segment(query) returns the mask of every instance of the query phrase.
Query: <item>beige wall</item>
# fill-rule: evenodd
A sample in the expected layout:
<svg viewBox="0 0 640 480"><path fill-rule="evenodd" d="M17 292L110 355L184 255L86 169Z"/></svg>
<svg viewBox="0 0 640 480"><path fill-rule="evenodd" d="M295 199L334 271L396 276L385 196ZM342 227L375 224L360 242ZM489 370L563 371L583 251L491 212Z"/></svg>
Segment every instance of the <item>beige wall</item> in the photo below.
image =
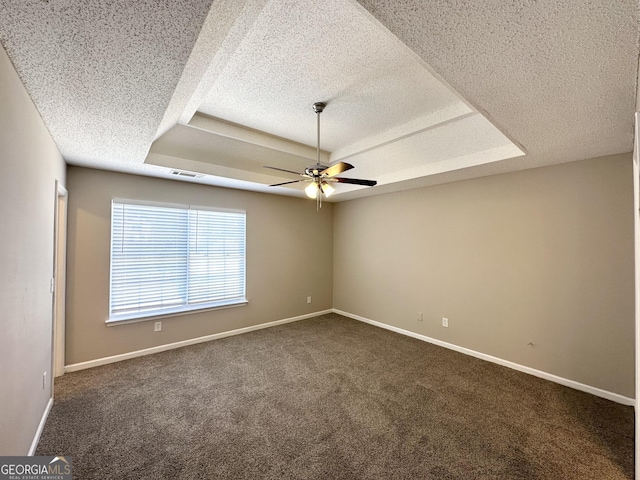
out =
<svg viewBox="0 0 640 480"><path fill-rule="evenodd" d="M64 183L65 177L64 161L22 84L4 50L0 46L0 163L2 167L0 178L0 323L1 332L0 363L0 455L26 455L33 440L51 393L52 296L49 283L53 273L53 250L56 179ZM47 372L47 384L42 388L43 372Z"/></svg>
<svg viewBox="0 0 640 480"><path fill-rule="evenodd" d="M301 199L199 185L186 182L156 179L75 167L69 167L68 172L69 203L67 282L67 334L66 365L72 364L301 315L332 308L332 204L325 204L318 213L314 202ZM164 319L162 332L153 332L153 321L107 327L109 289L110 207L112 198L134 199L247 210L247 306L183 315ZM306 296L312 296L312 304L306 304Z"/></svg>
<svg viewBox="0 0 640 480"><path fill-rule="evenodd" d="M334 209L334 304L335 308L622 395L634 398L634 282L632 162L628 154L500 175L340 203ZM449 329L441 326L441 317L449 317ZM417 322L417 312L424 313L424 322Z"/></svg>

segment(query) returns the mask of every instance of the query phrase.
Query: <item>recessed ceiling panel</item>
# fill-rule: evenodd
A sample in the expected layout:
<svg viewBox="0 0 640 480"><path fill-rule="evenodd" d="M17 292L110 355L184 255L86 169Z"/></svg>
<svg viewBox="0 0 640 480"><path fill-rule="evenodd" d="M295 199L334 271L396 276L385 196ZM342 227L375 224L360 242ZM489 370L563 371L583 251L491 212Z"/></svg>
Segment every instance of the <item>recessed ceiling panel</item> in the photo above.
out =
<svg viewBox="0 0 640 480"><path fill-rule="evenodd" d="M425 65L414 53L378 24L361 7L344 0L329 0L321 2L305 2L282 0L272 0L266 6L229 61L199 108L205 114L296 141L312 145L316 143L315 116L311 108L313 102L322 101L328 104L322 119L322 145L329 150L335 150L428 113L462 103L455 93L433 76Z"/></svg>
<svg viewBox="0 0 640 480"><path fill-rule="evenodd" d="M216 134L188 126L178 125L154 143L146 159L146 164L161 166L246 181L251 181L267 185L298 179L290 174L267 169L262 165L275 165L283 168L302 172L306 165L316 163L303 155L290 153Z"/></svg>
<svg viewBox="0 0 640 480"><path fill-rule="evenodd" d="M380 185L411 179L519 156L523 154L521 150L511 142L480 114L476 113L440 125L436 128L425 130L398 140L389 142L374 149L347 157L346 161L358 166L358 174L370 178L376 178Z"/></svg>
<svg viewBox="0 0 640 480"><path fill-rule="evenodd" d="M302 166L295 167L296 160L287 155L245 155L256 150L225 138L227 134L215 126L228 122L247 130L247 139L256 131L312 146L317 142L316 116L311 107L314 102L323 100L327 105L321 117L321 147L330 152L330 163L345 159L357 167L357 177L377 179L379 183L392 183L441 171L522 155L522 151L432 72L429 67L357 3L346 0L307 3L289 0L269 0L258 14L253 10L251 24L220 71L194 116L200 122L209 117L212 139L202 153L194 156L192 132L180 130L159 140L152 152L162 151L174 158L208 157L207 164L218 164L234 174L240 170L258 174L264 164L300 171ZM360 187L340 185L334 197Z"/></svg>

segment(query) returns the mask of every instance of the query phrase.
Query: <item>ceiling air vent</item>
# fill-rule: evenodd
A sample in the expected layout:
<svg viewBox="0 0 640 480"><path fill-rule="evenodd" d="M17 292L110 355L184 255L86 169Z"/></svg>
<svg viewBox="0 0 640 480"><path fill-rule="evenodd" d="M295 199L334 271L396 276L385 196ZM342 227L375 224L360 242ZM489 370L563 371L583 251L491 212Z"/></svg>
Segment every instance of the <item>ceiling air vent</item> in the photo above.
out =
<svg viewBox="0 0 640 480"><path fill-rule="evenodd" d="M202 174L198 174L191 172L175 170L171 170L170 173L172 175L191 178L201 178L205 176Z"/></svg>

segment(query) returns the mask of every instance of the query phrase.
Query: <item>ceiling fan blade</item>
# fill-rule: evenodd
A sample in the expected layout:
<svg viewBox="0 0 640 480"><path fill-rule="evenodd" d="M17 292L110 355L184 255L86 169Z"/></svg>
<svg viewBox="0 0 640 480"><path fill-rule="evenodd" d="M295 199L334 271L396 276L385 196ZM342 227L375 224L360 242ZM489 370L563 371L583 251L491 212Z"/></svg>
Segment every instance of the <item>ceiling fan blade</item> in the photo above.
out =
<svg viewBox="0 0 640 480"><path fill-rule="evenodd" d="M343 162L339 162L327 168L320 173L320 175L325 176L332 177L350 169L354 168L353 165Z"/></svg>
<svg viewBox="0 0 640 480"><path fill-rule="evenodd" d="M297 180L285 182L269 185L271 187L284 185L289 184L303 182L308 180L305 179L303 180Z"/></svg>
<svg viewBox="0 0 640 480"><path fill-rule="evenodd" d="M377 183L377 181L373 180L356 179L350 178L346 178L334 177L330 180L340 183L343 183L359 185L368 186L375 186Z"/></svg>
<svg viewBox="0 0 640 480"><path fill-rule="evenodd" d="M262 167L280 171L302 176L305 175L300 173L301 172L296 172L289 170L271 166L264 166Z"/></svg>

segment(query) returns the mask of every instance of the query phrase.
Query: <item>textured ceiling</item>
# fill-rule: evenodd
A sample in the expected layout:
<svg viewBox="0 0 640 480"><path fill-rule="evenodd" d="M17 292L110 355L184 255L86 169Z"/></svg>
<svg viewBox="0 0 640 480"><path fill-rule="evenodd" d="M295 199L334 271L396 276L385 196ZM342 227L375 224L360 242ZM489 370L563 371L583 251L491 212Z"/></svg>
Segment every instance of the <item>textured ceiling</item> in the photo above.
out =
<svg viewBox="0 0 640 480"><path fill-rule="evenodd" d="M104 167L141 163L144 158L183 71L212 0L159 1L155 0L118 1L23 0L0 0L0 40L7 51L62 154L68 162Z"/></svg>
<svg viewBox="0 0 640 480"><path fill-rule="evenodd" d="M507 2L499 0L486 0L475 2L448 0L425 2L418 0L358 0L367 10L443 77L478 110L483 112L511 138L517 140L527 153L524 158L494 163L429 180L424 184L498 173L631 151L633 146L633 120L637 86L639 15L637 0L595 1L547 0Z"/></svg>
<svg viewBox="0 0 640 480"><path fill-rule="evenodd" d="M340 0L327 0L321 3L308 3L285 0L271 0L260 10L251 10L251 22L243 21L242 35L228 35L235 40L216 50L215 76L206 80L206 95L198 96L198 121L187 124L202 129L198 131L178 125L155 142L146 163L266 184L295 179L289 174L263 169L266 164L299 172L312 163L316 154L297 156L284 153L283 146L268 145L248 136L255 131L309 145L316 144L316 119L310 105L319 100L328 103L322 118L322 147L332 153L328 161L347 160L356 165L353 176L376 179L381 185L466 166L522 155L521 151L429 70L428 66L357 4ZM219 129L227 124L214 119L245 126L245 135L236 128L232 135ZM297 193L305 184L295 184L271 190ZM340 185L337 196L363 187ZM205 115L213 119L208 125L202 122Z"/></svg>
<svg viewBox="0 0 640 480"><path fill-rule="evenodd" d="M638 51L638 6L635 0L536 1L392 0L330 0L310 3L282 0L114 1L0 0L0 38L64 157L72 164L167 177L171 168L205 173L204 177L189 181L300 196L300 189L266 186L292 177L262 168L265 164L298 171L315 161L315 116L310 105L318 100L328 102L322 121L323 162L346 160L357 167L346 176L378 179L379 185L371 189L340 185L339 200L630 151L637 85Z"/></svg>
<svg viewBox="0 0 640 480"><path fill-rule="evenodd" d="M323 117L323 146L332 151L365 137L375 135L420 116L462 103L450 89L434 78L412 51L384 30L356 5L344 0L325 0L321 2L297 2L289 0L272 0L267 5L230 59L198 109L202 113L299 142L314 145L316 141L315 116L310 106L317 101L327 102L328 106Z"/></svg>

